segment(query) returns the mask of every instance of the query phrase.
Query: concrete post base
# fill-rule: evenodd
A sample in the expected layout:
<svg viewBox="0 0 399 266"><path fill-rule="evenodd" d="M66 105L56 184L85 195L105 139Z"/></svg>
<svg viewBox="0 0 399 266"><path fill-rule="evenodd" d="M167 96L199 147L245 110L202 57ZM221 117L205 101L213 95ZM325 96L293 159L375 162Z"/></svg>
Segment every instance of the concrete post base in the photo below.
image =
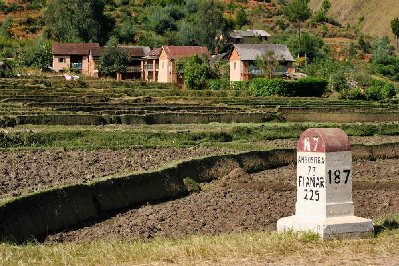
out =
<svg viewBox="0 0 399 266"><path fill-rule="evenodd" d="M277 223L277 231L285 231L292 230L295 232L304 231L308 231L313 232L319 234L321 238L325 239L337 237L365 237L373 235L374 229L373 224L371 220L359 217L354 216L334 217L329 218L309 217L310 216L304 217L293 215L295 216L286 217L279 219Z"/></svg>

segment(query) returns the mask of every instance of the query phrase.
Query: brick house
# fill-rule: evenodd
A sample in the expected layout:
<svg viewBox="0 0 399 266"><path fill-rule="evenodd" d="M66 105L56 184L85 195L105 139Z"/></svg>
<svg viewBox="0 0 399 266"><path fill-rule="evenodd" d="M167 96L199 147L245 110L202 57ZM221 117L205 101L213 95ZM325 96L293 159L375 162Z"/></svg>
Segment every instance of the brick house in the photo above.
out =
<svg viewBox="0 0 399 266"><path fill-rule="evenodd" d="M207 47L201 46L162 46L161 51L159 58L159 63L158 82L168 83L169 82L174 83L181 82L181 78L178 74L176 68L176 60L182 58L194 56L196 55L200 57L205 55L209 57L209 52Z"/></svg>
<svg viewBox="0 0 399 266"><path fill-rule="evenodd" d="M259 75L261 71L255 66L255 61L258 56L261 56L270 51L274 53L275 58L280 62L280 68L275 72L280 72L284 73L289 72L293 72L293 63L295 61L289 50L287 46L283 44L235 44L234 48L229 60L230 70L230 81L238 81L249 80L255 76Z"/></svg>
<svg viewBox="0 0 399 266"><path fill-rule="evenodd" d="M117 46L119 47L126 50L128 53L130 57L130 61L126 72L122 74L122 79L139 79L143 80L144 78L144 57L150 53L150 47L146 46Z"/></svg>
<svg viewBox="0 0 399 266"><path fill-rule="evenodd" d="M72 69L76 69L81 73L85 75L91 76L95 76L96 65L93 59L90 55L90 50L96 50L100 49L100 45L97 43L54 43L52 47L53 62L52 67L56 72L62 72L66 70Z"/></svg>
<svg viewBox="0 0 399 266"><path fill-rule="evenodd" d="M162 48L155 48L151 50L149 54L147 54L144 58L144 72L143 76L145 81L158 81L159 63L159 58L162 51Z"/></svg>
<svg viewBox="0 0 399 266"><path fill-rule="evenodd" d="M99 76L98 66L99 60L104 48L97 43L56 43L52 45L53 63L52 68L57 72L64 72L65 70L76 69L80 73L84 75L95 77ZM150 48L146 46L118 46L121 48L126 50L131 58L126 72L118 75L118 79L143 79L144 71L144 63L143 58L150 52Z"/></svg>

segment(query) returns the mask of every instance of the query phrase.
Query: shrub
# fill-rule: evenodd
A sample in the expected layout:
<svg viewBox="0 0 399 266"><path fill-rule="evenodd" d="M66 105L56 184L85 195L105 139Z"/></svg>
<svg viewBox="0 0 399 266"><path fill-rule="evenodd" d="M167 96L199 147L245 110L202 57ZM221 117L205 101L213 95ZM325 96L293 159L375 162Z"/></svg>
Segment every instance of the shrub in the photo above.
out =
<svg viewBox="0 0 399 266"><path fill-rule="evenodd" d="M369 87L366 89L365 94L367 99L370 100L382 100L389 99L395 96L396 95L396 91L394 85L391 83L379 80L373 80Z"/></svg>
<svg viewBox="0 0 399 266"><path fill-rule="evenodd" d="M280 79L257 78L252 80L251 85L251 91L253 92L254 96L270 96L274 95L287 96L293 96L290 93L287 82L281 79Z"/></svg>
<svg viewBox="0 0 399 266"><path fill-rule="evenodd" d="M314 96L317 97L321 97L325 91L328 85L328 81L324 79L320 78L315 78L307 77L305 78L300 79L297 81L290 81L293 86L294 84L294 91L295 95L293 96L308 97Z"/></svg>
<svg viewBox="0 0 399 266"><path fill-rule="evenodd" d="M230 87L229 81L225 79L210 79L212 80L208 80L208 89L213 90L228 90Z"/></svg>
<svg viewBox="0 0 399 266"><path fill-rule="evenodd" d="M233 90L245 90L249 89L250 86L249 81L234 81L230 82L230 89Z"/></svg>
<svg viewBox="0 0 399 266"><path fill-rule="evenodd" d="M348 88L340 91L340 98L342 99L359 100L365 99L365 95L364 94L360 88Z"/></svg>
<svg viewBox="0 0 399 266"><path fill-rule="evenodd" d="M313 96L318 97L322 96L327 87L328 83L325 79L317 78L305 78L298 80L294 81L290 81L279 79L274 79L258 78L251 81L251 90L254 96L270 96L274 95L283 96L290 96L309 97Z"/></svg>

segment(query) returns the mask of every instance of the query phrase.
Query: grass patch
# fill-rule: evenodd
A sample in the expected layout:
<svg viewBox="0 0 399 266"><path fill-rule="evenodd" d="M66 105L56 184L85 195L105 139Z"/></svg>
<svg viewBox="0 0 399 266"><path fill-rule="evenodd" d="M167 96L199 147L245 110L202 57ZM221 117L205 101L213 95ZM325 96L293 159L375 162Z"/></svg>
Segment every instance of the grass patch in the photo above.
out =
<svg viewBox="0 0 399 266"><path fill-rule="evenodd" d="M271 147L262 146L259 142L265 140L298 138L303 131L310 127L339 127L345 130L348 135L355 136L390 135L395 136L399 135L399 123L371 123L347 124L325 123L276 123L254 124L215 124L187 125L160 125L120 126L113 125L105 126L20 126L0 132L0 148L46 148L88 149L87 150L104 148L117 149L136 147L187 147L200 145L207 146L219 146L243 149L266 149Z"/></svg>
<svg viewBox="0 0 399 266"><path fill-rule="evenodd" d="M324 241L312 234L302 234L267 232L253 232L237 233L215 236L191 236L181 239L164 239L160 238L147 241L112 240L100 240L91 242L79 243L38 244L31 243L20 246L6 243L0 244L0 264L5 265L91 265L150 264L213 265L223 265L254 264L263 265L273 263L298 265L306 263L317 264L376 264L380 263L389 264L394 264L399 257L399 230L392 230L380 234L373 238L357 240L338 240Z"/></svg>

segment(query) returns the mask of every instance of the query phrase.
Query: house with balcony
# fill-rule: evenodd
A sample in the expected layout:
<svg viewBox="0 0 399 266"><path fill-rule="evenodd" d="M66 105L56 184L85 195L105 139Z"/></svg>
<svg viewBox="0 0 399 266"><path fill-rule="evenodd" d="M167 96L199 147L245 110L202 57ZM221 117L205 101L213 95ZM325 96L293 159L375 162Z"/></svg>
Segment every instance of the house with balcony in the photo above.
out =
<svg viewBox="0 0 399 266"><path fill-rule="evenodd" d="M280 65L280 67L276 69L276 72L281 73L290 73L294 72L293 64L295 61L287 46L284 44L235 44L234 48L229 60L230 70L230 81L238 81L249 80L257 76L263 75L262 71L256 66L255 62L257 57L260 57L265 54L271 52Z"/></svg>
<svg viewBox="0 0 399 266"><path fill-rule="evenodd" d="M125 73L121 73L121 78L124 79L139 79L144 80L144 57L148 55L150 52L150 47L146 46L123 46L121 45L117 47L119 47L126 50L128 53L130 57L130 61L128 65L127 69Z"/></svg>
<svg viewBox="0 0 399 266"><path fill-rule="evenodd" d="M62 72L71 70L75 70L82 74L90 76L95 76L96 64L92 59L90 55L90 50L96 50L100 49L100 45L97 43L54 43L52 47L52 51L53 59L52 68L57 72Z"/></svg>
<svg viewBox="0 0 399 266"><path fill-rule="evenodd" d="M210 57L210 55L207 47L201 46L162 46L160 55L159 56L159 63L158 82L167 83L177 83L182 82L182 77L183 79L182 73L178 73L176 67L176 60L187 57L197 56L201 57L206 56Z"/></svg>
<svg viewBox="0 0 399 266"><path fill-rule="evenodd" d="M158 81L159 65L159 59L162 49L163 48L153 48L144 58L144 72L143 76L145 81L154 81L154 82Z"/></svg>

